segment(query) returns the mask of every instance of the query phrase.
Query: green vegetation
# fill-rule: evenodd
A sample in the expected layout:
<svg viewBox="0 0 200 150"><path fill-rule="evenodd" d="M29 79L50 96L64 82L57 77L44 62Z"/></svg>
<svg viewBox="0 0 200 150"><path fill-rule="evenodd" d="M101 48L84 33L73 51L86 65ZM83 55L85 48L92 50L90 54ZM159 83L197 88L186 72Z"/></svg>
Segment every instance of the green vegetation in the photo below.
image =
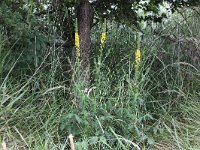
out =
<svg viewBox="0 0 200 150"><path fill-rule="evenodd" d="M138 31L134 25L125 25L111 20L107 21L106 41L101 48L101 34L105 29L103 22L99 22L91 31L91 46L92 52L90 62L91 73L90 84L86 89L84 82L80 77L80 62L73 62L71 54L71 48L56 44L62 41L62 33L58 33L50 14L46 22L39 21L32 13L30 9L20 7L18 12L13 13L13 8L9 8L1 6L0 15L4 19L0 21L0 136L0 144L5 142L8 149L64 150L70 149L69 134L73 134L76 150L90 149L99 150L106 149L124 150L132 149L179 150L198 150L200 146L200 104L199 99L200 79L199 60L200 54L199 8L185 8L175 15L166 23L157 24L150 21L146 28L142 30L141 47L141 61L136 77L135 68L135 51L137 47L136 35ZM30 11L27 18L22 17L29 9ZM48 24L49 28L42 28L44 24Z"/></svg>

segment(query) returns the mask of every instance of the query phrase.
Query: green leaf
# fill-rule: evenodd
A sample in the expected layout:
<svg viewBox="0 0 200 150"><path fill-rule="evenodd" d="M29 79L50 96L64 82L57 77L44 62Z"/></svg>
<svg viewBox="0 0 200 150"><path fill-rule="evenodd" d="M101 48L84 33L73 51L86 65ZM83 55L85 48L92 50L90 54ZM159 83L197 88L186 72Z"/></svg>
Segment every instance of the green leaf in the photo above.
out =
<svg viewBox="0 0 200 150"><path fill-rule="evenodd" d="M148 142L149 145L154 145L155 144L155 140L152 138L148 138L147 142Z"/></svg>
<svg viewBox="0 0 200 150"><path fill-rule="evenodd" d="M94 136L90 138L89 143L90 144L94 144L98 142L99 138L96 136Z"/></svg>

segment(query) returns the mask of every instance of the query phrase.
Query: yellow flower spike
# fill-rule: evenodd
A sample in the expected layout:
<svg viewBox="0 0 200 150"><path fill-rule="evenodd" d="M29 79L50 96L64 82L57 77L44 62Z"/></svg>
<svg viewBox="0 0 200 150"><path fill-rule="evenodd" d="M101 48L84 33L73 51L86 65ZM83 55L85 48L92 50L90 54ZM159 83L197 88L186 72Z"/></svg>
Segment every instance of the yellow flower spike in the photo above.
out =
<svg viewBox="0 0 200 150"><path fill-rule="evenodd" d="M141 61L141 54L140 49L137 49L135 53L135 58L136 66L139 66Z"/></svg>
<svg viewBox="0 0 200 150"><path fill-rule="evenodd" d="M80 56L80 46L79 35L76 31L75 34L75 39L76 53L76 57L79 58Z"/></svg>
<svg viewBox="0 0 200 150"><path fill-rule="evenodd" d="M137 37L136 42L136 44L137 48L135 52L135 67L136 75L138 73L138 69L141 62L141 56L140 43L140 39L141 41L140 36L140 32L137 32L136 39Z"/></svg>
<svg viewBox="0 0 200 150"><path fill-rule="evenodd" d="M106 40L106 32L103 32L101 35L101 49L102 49Z"/></svg>
<svg viewBox="0 0 200 150"><path fill-rule="evenodd" d="M101 51L103 49L105 41L106 41L106 17L104 20L103 31L101 35L101 39L100 43Z"/></svg>
<svg viewBox="0 0 200 150"><path fill-rule="evenodd" d="M75 40L76 54L76 58L79 59L80 57L80 41L78 31L78 23L76 18L75 25Z"/></svg>

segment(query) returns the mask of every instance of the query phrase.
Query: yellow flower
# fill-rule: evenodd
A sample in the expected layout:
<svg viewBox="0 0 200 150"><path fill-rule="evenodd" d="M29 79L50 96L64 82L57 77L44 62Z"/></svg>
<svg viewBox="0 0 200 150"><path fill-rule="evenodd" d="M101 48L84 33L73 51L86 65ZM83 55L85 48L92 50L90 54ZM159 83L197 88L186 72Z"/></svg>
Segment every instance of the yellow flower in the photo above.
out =
<svg viewBox="0 0 200 150"><path fill-rule="evenodd" d="M101 35L101 50L103 48L106 38L106 32L103 32Z"/></svg>
<svg viewBox="0 0 200 150"><path fill-rule="evenodd" d="M137 49L135 53L135 58L136 66L140 66L139 65L141 61L141 54L140 49Z"/></svg>
<svg viewBox="0 0 200 150"><path fill-rule="evenodd" d="M101 44L104 44L106 39L106 32L103 32L101 36Z"/></svg>
<svg viewBox="0 0 200 150"><path fill-rule="evenodd" d="M79 58L80 56L80 45L79 36L78 32L75 32L75 39L76 53L76 57Z"/></svg>

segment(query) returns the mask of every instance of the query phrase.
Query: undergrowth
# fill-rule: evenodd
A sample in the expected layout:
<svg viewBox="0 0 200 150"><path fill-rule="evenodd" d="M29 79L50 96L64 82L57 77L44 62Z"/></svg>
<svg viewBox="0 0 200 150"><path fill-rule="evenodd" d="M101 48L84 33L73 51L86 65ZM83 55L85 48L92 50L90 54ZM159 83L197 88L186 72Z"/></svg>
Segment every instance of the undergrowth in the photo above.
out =
<svg viewBox="0 0 200 150"><path fill-rule="evenodd" d="M133 27L120 25L113 23L108 24L108 34L107 41L103 50L103 55L101 59L99 57L99 42L98 38L100 30L94 30L92 35L93 43L93 52L91 62L91 77L90 86L85 88L84 83L76 78L79 72L78 63L74 65L69 64L66 54L52 46L44 53L35 55L41 59L35 59L30 63L26 62L23 52L13 58L12 48L5 47L5 35L1 30L0 42L0 141L6 143L8 148L15 149L70 149L70 144L68 138L69 133L74 136L75 145L77 150L88 149L163 149L188 149L192 150L196 149L200 146L199 141L200 104L199 101L200 76L199 67L185 51L183 53L179 41L171 41L164 35L168 34L183 38L187 36L198 38L196 27L199 21L194 21L194 18L199 19L194 13L191 17L187 15L181 19L180 15L178 24L176 15L169 23L163 25L159 25L154 29L148 26L144 31L142 41L142 62L137 79L135 78L134 59L134 51L136 48ZM72 68L69 72L66 68ZM191 22L190 26L186 26Z"/></svg>

